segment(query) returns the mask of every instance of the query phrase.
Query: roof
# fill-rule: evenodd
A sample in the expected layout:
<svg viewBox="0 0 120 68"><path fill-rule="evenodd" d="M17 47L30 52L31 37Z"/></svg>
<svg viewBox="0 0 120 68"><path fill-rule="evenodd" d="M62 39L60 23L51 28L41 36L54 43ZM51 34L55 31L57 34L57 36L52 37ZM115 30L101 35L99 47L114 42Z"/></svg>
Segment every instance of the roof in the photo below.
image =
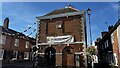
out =
<svg viewBox="0 0 120 68"><path fill-rule="evenodd" d="M113 27L110 31L111 34L116 28L117 30L117 28L120 24L120 18L118 21Z"/></svg>
<svg viewBox="0 0 120 68"><path fill-rule="evenodd" d="M99 40L99 43L104 41L109 38L110 38L110 34L115 31L120 24L120 18L117 23L111 28L109 32L106 32L106 35Z"/></svg>
<svg viewBox="0 0 120 68"><path fill-rule="evenodd" d="M22 36L26 36L24 34L16 31L8 28L8 29L3 28L5 27L0 26L2 29L2 33L5 33L13 35Z"/></svg>
<svg viewBox="0 0 120 68"><path fill-rule="evenodd" d="M86 13L83 11L79 11L81 12L72 12L60 14L53 15L47 16L40 16L36 18L43 20L41 19L50 19L62 17L71 16L80 15Z"/></svg>
<svg viewBox="0 0 120 68"><path fill-rule="evenodd" d="M32 42L33 41L34 43L35 39L30 37L29 37L24 34L11 29L5 29L4 27L0 26L1 29L2 27L2 33L5 34L13 36L16 36L20 38L25 38Z"/></svg>
<svg viewBox="0 0 120 68"><path fill-rule="evenodd" d="M46 19L51 19L61 17L69 16L73 16L78 15L85 14L86 11L84 10L79 11L79 10L70 5L67 6L67 7L54 10L54 11L48 13L48 14L41 16L36 17L41 20Z"/></svg>
<svg viewBox="0 0 120 68"><path fill-rule="evenodd" d="M54 11L47 13L49 14L43 15L46 16L53 15L65 13L72 12L78 12L80 11L74 8L75 7L68 6L67 7L54 10Z"/></svg>

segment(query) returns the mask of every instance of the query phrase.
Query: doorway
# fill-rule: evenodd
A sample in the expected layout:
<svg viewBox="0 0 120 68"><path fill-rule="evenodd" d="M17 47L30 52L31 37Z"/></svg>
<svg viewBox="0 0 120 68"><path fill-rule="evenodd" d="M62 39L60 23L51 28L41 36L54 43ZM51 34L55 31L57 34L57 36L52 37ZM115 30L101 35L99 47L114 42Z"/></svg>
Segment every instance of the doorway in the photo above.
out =
<svg viewBox="0 0 120 68"><path fill-rule="evenodd" d="M56 60L56 50L52 47L48 47L45 51L45 56L46 64L49 66L55 66Z"/></svg>
<svg viewBox="0 0 120 68"><path fill-rule="evenodd" d="M62 66L65 67L74 66L74 57L73 48L69 46L68 46L64 48L62 52L63 53L62 56Z"/></svg>

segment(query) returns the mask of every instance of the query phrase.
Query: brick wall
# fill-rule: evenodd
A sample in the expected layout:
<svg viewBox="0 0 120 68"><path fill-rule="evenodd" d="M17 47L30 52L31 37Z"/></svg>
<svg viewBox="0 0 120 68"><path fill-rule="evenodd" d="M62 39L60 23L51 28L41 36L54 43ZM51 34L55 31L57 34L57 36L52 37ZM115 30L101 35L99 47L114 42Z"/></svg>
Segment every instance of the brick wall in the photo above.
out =
<svg viewBox="0 0 120 68"><path fill-rule="evenodd" d="M58 19L60 18L49 20L42 20L41 23L40 32L39 30L40 35L39 33L40 38L38 39L41 39L41 42L46 42L46 36L55 36L66 35L70 35L74 36L76 41L81 41L82 39L83 32L82 34L83 30L84 31L81 20L79 19L82 17L78 16L73 16L75 17L70 17L66 18L68 17L62 18ZM56 26L57 25L59 21L61 21L60 24L62 23L62 28L61 29L57 29ZM49 32L46 32L47 31Z"/></svg>
<svg viewBox="0 0 120 68"><path fill-rule="evenodd" d="M118 65L120 66L120 64L119 57L120 59L119 55L119 51L118 40L117 33L117 29L112 33L114 37L114 43L112 44L113 48L113 53L116 53Z"/></svg>
<svg viewBox="0 0 120 68"><path fill-rule="evenodd" d="M19 38L12 36L10 36L6 35L6 40L5 44L2 45L2 48L6 50L15 50L23 52L28 51L28 53L30 49L32 45L32 44L33 43L29 42L29 47L27 48L25 48L27 39ZM15 39L19 39L19 46L14 46L15 42Z"/></svg>
<svg viewBox="0 0 120 68"><path fill-rule="evenodd" d="M58 18L56 18L48 20L40 20L41 25L40 23L39 27L40 25L39 29L38 34L39 32L38 36L39 35L38 39L41 40L38 42L46 43L46 40L47 36L59 36L72 35L74 38L74 42L79 41L81 41L82 42L84 38L85 40L85 33L87 33L83 31L85 31L85 18L83 22L81 19L81 15L77 15L79 16L73 16ZM84 46L86 45L82 44L69 44L69 46L67 44L60 44L56 45L41 45L40 48L42 49L38 50L41 52L39 53L44 53L40 55L45 56L45 50L50 47L54 48L56 51L56 58L55 63L56 61L56 66L66 65L69 66L75 66L75 53L78 53L83 52ZM83 54L81 54L81 58L83 59L80 59L81 65L81 66L85 66L83 65L85 61L84 61L83 57L84 58ZM64 51L65 48L67 48L67 46L69 50L69 48L70 46L71 53L69 54L70 53L66 53L67 49ZM57 24L58 25L61 24L62 26L62 28L58 29L60 28L56 28ZM65 58L66 57L68 58Z"/></svg>

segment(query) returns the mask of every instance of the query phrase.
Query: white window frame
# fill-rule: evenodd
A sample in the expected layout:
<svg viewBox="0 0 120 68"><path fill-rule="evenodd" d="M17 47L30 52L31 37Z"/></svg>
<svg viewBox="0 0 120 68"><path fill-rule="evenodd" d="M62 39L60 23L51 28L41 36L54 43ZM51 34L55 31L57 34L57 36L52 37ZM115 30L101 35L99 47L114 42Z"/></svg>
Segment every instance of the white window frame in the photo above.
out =
<svg viewBox="0 0 120 68"><path fill-rule="evenodd" d="M12 58L12 60L17 60L18 52L19 51L13 51L13 54L15 54L15 57Z"/></svg>
<svg viewBox="0 0 120 68"><path fill-rule="evenodd" d="M113 45L114 43L114 36L115 35L111 34L111 41Z"/></svg>
<svg viewBox="0 0 120 68"><path fill-rule="evenodd" d="M108 39L106 40L106 44L107 46L106 47L110 46L109 45Z"/></svg>
<svg viewBox="0 0 120 68"><path fill-rule="evenodd" d="M15 39L15 43L14 46L19 46L19 39Z"/></svg>
<svg viewBox="0 0 120 68"><path fill-rule="evenodd" d="M1 53L0 58L0 60L3 60L4 50L2 49L0 49L0 55Z"/></svg>
<svg viewBox="0 0 120 68"><path fill-rule="evenodd" d="M29 41L26 41L26 43L25 48L29 48Z"/></svg>
<svg viewBox="0 0 120 68"><path fill-rule="evenodd" d="M6 36L4 35L0 35L0 44L5 44L6 42Z"/></svg>
<svg viewBox="0 0 120 68"><path fill-rule="evenodd" d="M29 58L29 52L24 52L24 60L28 60Z"/></svg>

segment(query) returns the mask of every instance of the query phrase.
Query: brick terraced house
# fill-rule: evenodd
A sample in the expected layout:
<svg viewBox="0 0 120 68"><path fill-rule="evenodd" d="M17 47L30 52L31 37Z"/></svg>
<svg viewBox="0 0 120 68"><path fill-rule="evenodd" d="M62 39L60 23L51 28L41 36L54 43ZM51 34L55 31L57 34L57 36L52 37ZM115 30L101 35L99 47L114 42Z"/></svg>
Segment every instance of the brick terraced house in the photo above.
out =
<svg viewBox="0 0 120 68"><path fill-rule="evenodd" d="M0 26L0 60L1 60L6 63L7 62L15 61L30 60L32 58L31 49L32 45L35 45L35 39L33 38L28 37L24 35L24 34L11 29L9 29L9 19L7 18L5 18L3 26Z"/></svg>
<svg viewBox="0 0 120 68"><path fill-rule="evenodd" d="M111 34L111 42L113 50L113 61L116 67L117 65L118 67L119 68L120 66L120 18L119 20L113 27L110 32Z"/></svg>
<svg viewBox="0 0 120 68"><path fill-rule="evenodd" d="M84 10L79 10L70 5L69 5L64 8L57 9L53 11L48 13L48 14L41 16L39 16L37 17L38 21L38 26L37 41L37 47L39 47L39 49L38 53L41 58L41 62L39 63L42 65L49 66L60 66L67 67L65 66L78 67L83 67L83 68L87 66L87 60L85 51L87 46L86 28L86 11Z"/></svg>
<svg viewBox="0 0 120 68"><path fill-rule="evenodd" d="M99 60L98 58L99 62L99 63L104 62L108 63L109 65L114 64L114 66L118 67L119 68L120 66L120 20L118 20L118 21L114 26L110 26L108 27L109 31L105 32L102 32L102 38L100 39L101 38L97 39L97 41L95 43L98 49L98 56Z"/></svg>

